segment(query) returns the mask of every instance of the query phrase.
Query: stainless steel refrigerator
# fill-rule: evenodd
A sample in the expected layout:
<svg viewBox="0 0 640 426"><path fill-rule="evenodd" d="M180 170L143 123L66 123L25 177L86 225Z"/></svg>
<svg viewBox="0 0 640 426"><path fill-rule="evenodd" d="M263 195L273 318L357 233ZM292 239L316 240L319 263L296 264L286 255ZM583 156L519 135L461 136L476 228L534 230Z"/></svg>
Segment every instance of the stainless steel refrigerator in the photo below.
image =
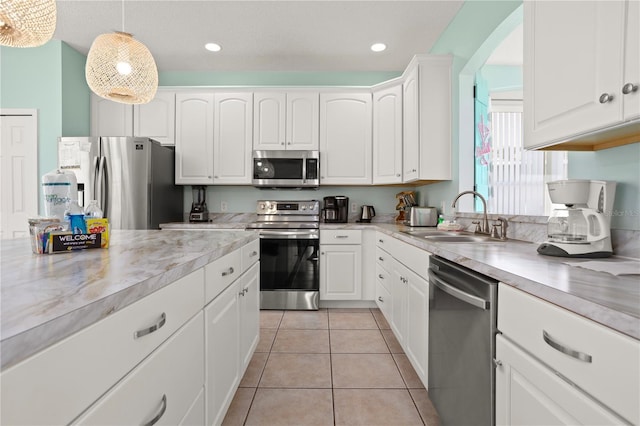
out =
<svg viewBox="0 0 640 426"><path fill-rule="evenodd" d="M64 169L73 171L76 175L79 186L79 203L84 206L92 199L97 200L104 213L109 220L111 229L158 229L160 223L183 221L183 188L174 184L174 149L147 138L119 137L60 137L58 141L58 167Z"/></svg>

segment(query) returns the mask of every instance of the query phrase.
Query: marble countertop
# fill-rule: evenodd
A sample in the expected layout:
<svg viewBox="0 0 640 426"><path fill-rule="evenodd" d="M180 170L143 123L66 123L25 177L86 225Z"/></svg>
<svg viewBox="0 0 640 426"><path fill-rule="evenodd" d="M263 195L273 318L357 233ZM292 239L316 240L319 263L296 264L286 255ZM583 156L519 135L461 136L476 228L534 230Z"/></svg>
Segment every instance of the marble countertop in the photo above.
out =
<svg viewBox="0 0 640 426"><path fill-rule="evenodd" d="M514 240L504 242L476 243L453 243L433 242L403 233L409 227L393 223L383 223L361 224L357 223L331 224L320 223L320 229L374 229L385 233L434 254L456 262L568 310L636 339L640 340L640 280L638 275L623 275L617 276L603 272L599 272L565 264L565 262L586 262L590 259L573 259L542 256L537 253L537 244ZM179 223L163 225L164 229L220 229L224 227L241 228L247 223L242 223L242 216L237 215L234 222L197 224ZM625 260L614 256L605 260L609 262Z"/></svg>
<svg viewBox="0 0 640 426"><path fill-rule="evenodd" d="M94 249L77 252L48 255L32 254L29 239L1 240L1 277L0 325L1 365L3 369L128 305L258 238L257 232L246 232L243 228L217 232L199 233L196 238L194 232L182 230L159 231L155 230L112 231L109 249Z"/></svg>

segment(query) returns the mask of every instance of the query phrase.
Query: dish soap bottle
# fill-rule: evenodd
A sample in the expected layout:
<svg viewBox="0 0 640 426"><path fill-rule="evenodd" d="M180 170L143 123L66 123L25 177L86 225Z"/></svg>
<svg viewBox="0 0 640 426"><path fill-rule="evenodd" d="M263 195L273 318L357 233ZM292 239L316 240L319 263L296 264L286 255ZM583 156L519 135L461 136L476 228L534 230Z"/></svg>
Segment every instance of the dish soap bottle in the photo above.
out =
<svg viewBox="0 0 640 426"><path fill-rule="evenodd" d="M87 232L86 224L84 218L84 213L83 209L79 206L76 200L70 200L68 207L64 214L65 219L69 222L71 232L74 234L86 234Z"/></svg>
<svg viewBox="0 0 640 426"><path fill-rule="evenodd" d="M97 200L91 200L86 208L85 207L84 214L86 219L98 218L102 218L103 216L103 212L100 208L98 204Z"/></svg>

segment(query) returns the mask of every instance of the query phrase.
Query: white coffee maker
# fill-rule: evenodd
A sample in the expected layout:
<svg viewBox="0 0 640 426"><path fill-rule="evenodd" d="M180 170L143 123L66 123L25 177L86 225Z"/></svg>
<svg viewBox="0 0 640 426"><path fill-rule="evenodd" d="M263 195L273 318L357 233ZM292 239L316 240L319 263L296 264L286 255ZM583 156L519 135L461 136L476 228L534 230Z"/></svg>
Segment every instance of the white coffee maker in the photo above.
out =
<svg viewBox="0 0 640 426"><path fill-rule="evenodd" d="M604 181L571 179L555 181L547 183L548 191L552 204L564 204L565 208L558 208L554 210L548 220L547 231L548 240L540 245L537 250L540 254L552 256L567 257L598 258L604 258L612 255L610 223L616 186L616 182Z"/></svg>

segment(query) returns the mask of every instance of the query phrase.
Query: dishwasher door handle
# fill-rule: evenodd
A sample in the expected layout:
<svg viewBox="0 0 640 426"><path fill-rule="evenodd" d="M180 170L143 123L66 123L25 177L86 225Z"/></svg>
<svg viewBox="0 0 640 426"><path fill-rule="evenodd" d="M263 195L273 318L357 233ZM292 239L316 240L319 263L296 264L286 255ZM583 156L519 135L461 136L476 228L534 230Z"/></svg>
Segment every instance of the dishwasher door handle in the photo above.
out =
<svg viewBox="0 0 640 426"><path fill-rule="evenodd" d="M440 289L446 293L464 302L484 310L488 310L490 307L490 302L481 298L467 293L447 283L440 278L433 272L429 269L429 282L433 284Z"/></svg>

